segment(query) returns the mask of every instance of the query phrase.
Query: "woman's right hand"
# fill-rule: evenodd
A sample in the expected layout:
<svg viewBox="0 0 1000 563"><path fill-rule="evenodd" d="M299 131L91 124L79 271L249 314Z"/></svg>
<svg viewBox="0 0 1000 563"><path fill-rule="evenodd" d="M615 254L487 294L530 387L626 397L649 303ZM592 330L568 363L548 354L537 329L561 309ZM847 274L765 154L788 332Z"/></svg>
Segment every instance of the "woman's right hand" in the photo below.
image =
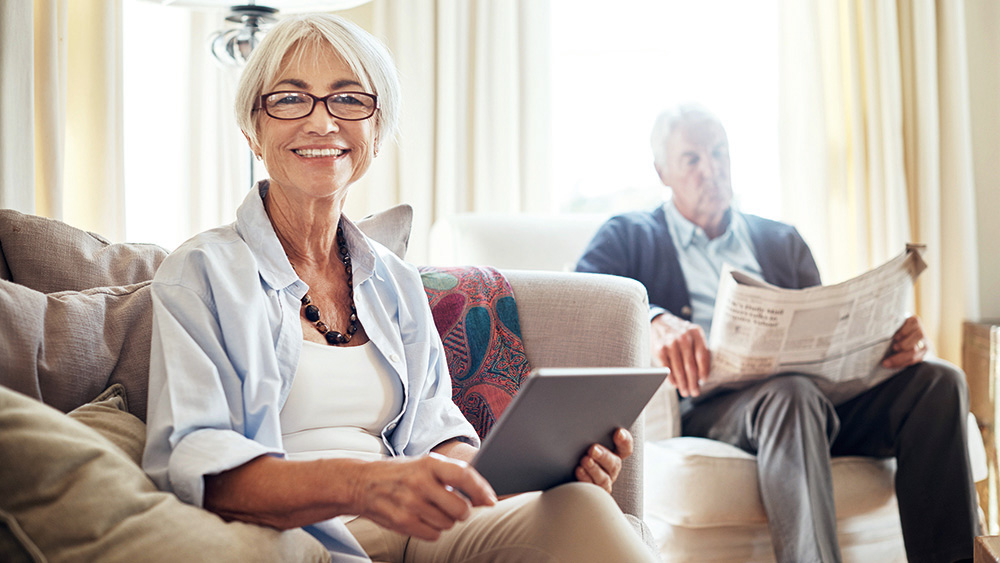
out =
<svg viewBox="0 0 1000 563"><path fill-rule="evenodd" d="M358 514L388 529L429 541L436 540L444 530L450 529L456 522L468 518L473 506L493 506L497 501L496 495L487 481L465 462L434 453L418 458L395 459L364 464L363 470L356 480L353 495Z"/></svg>

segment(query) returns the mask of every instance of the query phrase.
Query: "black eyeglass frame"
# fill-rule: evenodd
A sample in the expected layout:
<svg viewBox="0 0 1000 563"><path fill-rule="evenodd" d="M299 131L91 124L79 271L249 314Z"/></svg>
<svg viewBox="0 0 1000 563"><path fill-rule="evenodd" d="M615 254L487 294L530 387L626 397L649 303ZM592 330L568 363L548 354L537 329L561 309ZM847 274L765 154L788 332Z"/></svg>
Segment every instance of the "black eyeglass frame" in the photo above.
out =
<svg viewBox="0 0 1000 563"><path fill-rule="evenodd" d="M347 121L360 121L369 119L380 109L377 95L358 91L336 92L323 97L317 97L307 92L286 90L288 91L276 91L264 94L259 97L258 105L254 107L252 111L264 110L265 114L274 119L283 120L292 120L301 119L311 115L314 110L317 103L322 102L329 115L335 118ZM306 113L298 117L281 117L271 114L268 110L266 103L267 98L277 94L290 94L305 95L312 99L312 105ZM343 96L345 95L356 95L365 97L371 99L373 103L371 112L367 116L358 118L342 117L334 114L329 105L328 100L337 96Z"/></svg>

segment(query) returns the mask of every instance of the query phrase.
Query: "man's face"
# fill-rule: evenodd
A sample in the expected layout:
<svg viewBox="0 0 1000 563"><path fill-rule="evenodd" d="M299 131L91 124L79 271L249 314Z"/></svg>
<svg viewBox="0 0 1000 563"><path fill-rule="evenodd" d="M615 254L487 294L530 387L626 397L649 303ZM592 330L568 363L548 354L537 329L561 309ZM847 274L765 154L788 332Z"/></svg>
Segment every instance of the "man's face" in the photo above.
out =
<svg viewBox="0 0 1000 563"><path fill-rule="evenodd" d="M725 131L719 122L709 118L686 122L678 125L668 138L663 148L666 157L657 164L657 170L663 183L672 189L674 204L682 215L703 228L715 221L728 210L732 199L728 142Z"/></svg>

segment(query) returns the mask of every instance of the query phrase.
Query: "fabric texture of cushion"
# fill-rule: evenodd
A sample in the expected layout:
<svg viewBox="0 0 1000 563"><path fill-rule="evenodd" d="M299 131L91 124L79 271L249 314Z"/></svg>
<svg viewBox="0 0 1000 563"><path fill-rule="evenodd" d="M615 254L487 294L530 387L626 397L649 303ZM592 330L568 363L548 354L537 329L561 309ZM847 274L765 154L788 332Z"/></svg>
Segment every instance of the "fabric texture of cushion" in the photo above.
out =
<svg viewBox="0 0 1000 563"><path fill-rule="evenodd" d="M98 433L117 447L136 465L140 467L146 436L146 427L140 419L129 412L127 398L124 387L120 384L113 384L91 402L80 406L68 413L69 417L80 422Z"/></svg>
<svg viewBox="0 0 1000 563"><path fill-rule="evenodd" d="M454 401L481 437L485 437L511 400L530 371L522 340L516 305L510 286L499 272L492 268L478 267L433 268L424 266L419 269L437 329L442 339L452 380Z"/></svg>
<svg viewBox="0 0 1000 563"><path fill-rule="evenodd" d="M132 412L144 420L145 413L151 327L151 301L148 281L125 286L95 288L82 291L67 291L45 294L17 284L0 280L0 384L35 398L66 412L84 403L112 384L121 382L128 391Z"/></svg>
<svg viewBox="0 0 1000 563"><path fill-rule="evenodd" d="M330 561L329 551L300 528L284 532L238 522L226 522L214 514L179 501L174 495L158 491L128 452L141 451L145 435L141 421L118 408L125 406L118 389L98 403L84 407L85 411L67 416L37 401L0 386L0 524L0 561L103 561ZM115 433L115 444L102 436L101 432Z"/></svg>
<svg viewBox="0 0 1000 563"><path fill-rule="evenodd" d="M653 476L646 485L647 511L662 506L662 515L670 524L691 527L712 527L767 523L759 490L756 457L728 444L703 438L681 437L646 444L646 475ZM832 468L835 481L849 486L834 489L838 519L870 512L893 502L893 483L895 464L893 460L855 457L833 457ZM728 484L723 490L714 485L723 482Z"/></svg>
<svg viewBox="0 0 1000 563"><path fill-rule="evenodd" d="M381 244L389 249L400 258L404 260L408 245L412 223L413 211L411 206L407 204L400 204L367 216L355 223L365 235Z"/></svg>
<svg viewBox="0 0 1000 563"><path fill-rule="evenodd" d="M128 285L149 280L167 254L166 250L154 244L112 243L99 235L81 230L60 221L32 215L26 215L10 209L0 209L0 263L4 264L0 277L44 293L86 289L104 286Z"/></svg>

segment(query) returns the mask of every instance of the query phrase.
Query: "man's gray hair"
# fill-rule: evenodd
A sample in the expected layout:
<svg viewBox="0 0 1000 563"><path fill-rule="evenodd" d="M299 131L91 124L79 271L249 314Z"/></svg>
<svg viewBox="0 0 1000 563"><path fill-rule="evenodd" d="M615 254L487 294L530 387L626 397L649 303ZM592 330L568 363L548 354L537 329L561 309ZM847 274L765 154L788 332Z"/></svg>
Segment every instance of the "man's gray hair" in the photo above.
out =
<svg viewBox="0 0 1000 563"><path fill-rule="evenodd" d="M705 107L697 103L683 103L662 111L656 119L651 132L650 142L655 164L658 168L663 167L668 163L661 162L665 155L665 147L667 140L676 129L683 124L699 121L713 121L721 125L721 121L715 114Z"/></svg>
<svg viewBox="0 0 1000 563"><path fill-rule="evenodd" d="M271 29L260 44L254 49L240 78L234 107L238 125L253 144L258 144L259 117L255 118L253 109L267 85L274 81L284 68L287 55L300 56L307 47L328 47L344 60L366 92L375 94L378 98L378 110L375 115L375 149L394 135L398 122L400 102L400 88L397 70L387 48L376 38L360 27L342 17L330 14L314 13L286 17Z"/></svg>

